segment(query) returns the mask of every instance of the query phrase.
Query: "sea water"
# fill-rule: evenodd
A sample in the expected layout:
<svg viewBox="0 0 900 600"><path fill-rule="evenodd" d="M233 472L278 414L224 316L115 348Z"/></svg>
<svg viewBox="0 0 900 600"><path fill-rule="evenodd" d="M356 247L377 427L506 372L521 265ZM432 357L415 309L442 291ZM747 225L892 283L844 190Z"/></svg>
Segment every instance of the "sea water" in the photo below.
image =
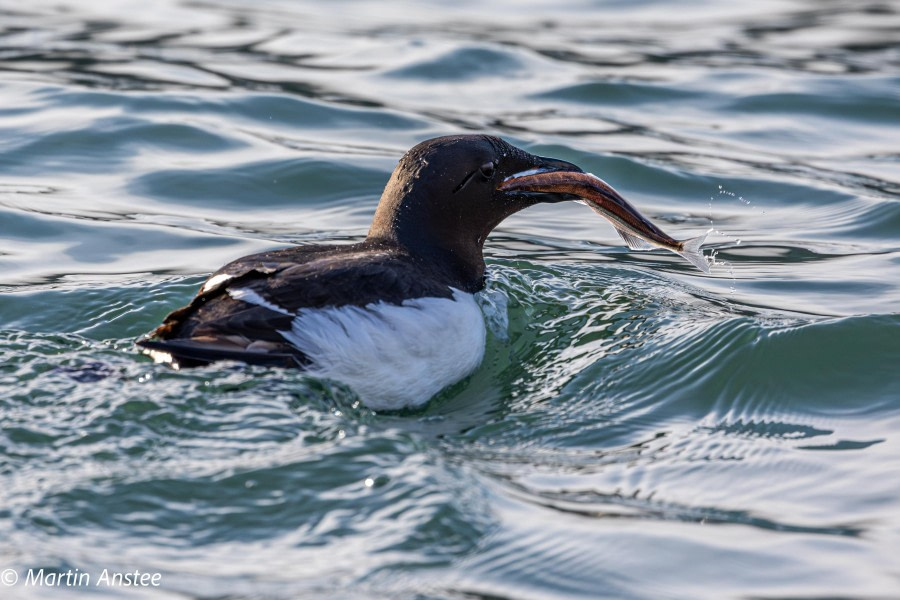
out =
<svg viewBox="0 0 900 600"><path fill-rule="evenodd" d="M406 3L186 0L86 2L0 2L0 589L1 598L49 598L37 575L72 597L209 598L886 598L900 596L900 93L899 7L889 2L778 0L746 3L694 0ZM575 203L535 207L508 220L488 239L487 348L481 368L415 413L372 412L342 385L286 370L223 364L177 372L140 356L132 343L191 298L211 271L242 255L297 243L362 240L387 177L404 151L425 138L459 132L492 132L534 153L568 160L604 178L665 231L680 240L713 228L706 251L722 263L706 276L673 253L628 251L608 223Z"/></svg>

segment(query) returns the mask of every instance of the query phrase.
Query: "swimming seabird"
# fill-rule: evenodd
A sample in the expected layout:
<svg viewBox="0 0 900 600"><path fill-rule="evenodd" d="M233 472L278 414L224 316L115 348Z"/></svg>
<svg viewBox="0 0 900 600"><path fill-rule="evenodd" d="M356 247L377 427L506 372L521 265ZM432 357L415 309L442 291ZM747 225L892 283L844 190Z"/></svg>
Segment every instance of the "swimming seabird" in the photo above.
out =
<svg viewBox="0 0 900 600"><path fill-rule="evenodd" d="M486 325L474 295L484 287L485 265L482 252L487 235L507 217L539 202L559 202L576 196L509 184L540 173L583 173L581 169L566 161L532 155L496 137L485 135L456 135L432 139L416 145L403 156L386 185L365 241L346 245L304 245L247 256L231 262L211 275L188 305L172 312L156 330L138 343L152 357L181 366L195 366L221 360L235 360L253 364L301 368L313 375L344 382L372 409L396 409L420 406L443 388L471 374L483 360Z"/></svg>

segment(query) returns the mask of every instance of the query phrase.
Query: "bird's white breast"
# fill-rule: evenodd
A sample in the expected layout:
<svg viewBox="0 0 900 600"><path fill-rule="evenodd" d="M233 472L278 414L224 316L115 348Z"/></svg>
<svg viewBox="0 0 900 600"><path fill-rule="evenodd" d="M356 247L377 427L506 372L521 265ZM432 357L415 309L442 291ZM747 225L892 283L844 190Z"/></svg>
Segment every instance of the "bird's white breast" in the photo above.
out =
<svg viewBox="0 0 900 600"><path fill-rule="evenodd" d="M311 359L310 374L340 381L351 387L371 409L390 410L420 406L445 387L462 379L477 368L483 357L485 341L485 326L481 311L472 294L453 289L453 298L416 298L397 305L380 302L361 307L349 306L300 310L290 330L281 332L285 339Z"/></svg>

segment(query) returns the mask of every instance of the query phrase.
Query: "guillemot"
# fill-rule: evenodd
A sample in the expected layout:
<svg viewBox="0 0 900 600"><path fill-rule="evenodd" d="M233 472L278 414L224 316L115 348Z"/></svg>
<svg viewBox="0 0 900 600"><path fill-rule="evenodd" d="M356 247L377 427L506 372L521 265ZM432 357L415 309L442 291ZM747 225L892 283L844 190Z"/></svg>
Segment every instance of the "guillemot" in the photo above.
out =
<svg viewBox="0 0 900 600"><path fill-rule="evenodd" d="M416 145L403 156L387 183L365 241L353 244L300 246L256 254L233 261L211 275L188 305L173 312L139 345L155 359L179 366L195 366L223 360L301 368L313 375L345 382L369 408L389 410L420 406L445 387L462 379L477 368L484 354L485 322L473 295L484 287L485 265L481 249L489 233L509 215L540 202L558 202L578 197L546 186L511 185L516 180L544 173L584 173L578 166L565 161L533 155L490 135L457 135L432 139Z"/></svg>

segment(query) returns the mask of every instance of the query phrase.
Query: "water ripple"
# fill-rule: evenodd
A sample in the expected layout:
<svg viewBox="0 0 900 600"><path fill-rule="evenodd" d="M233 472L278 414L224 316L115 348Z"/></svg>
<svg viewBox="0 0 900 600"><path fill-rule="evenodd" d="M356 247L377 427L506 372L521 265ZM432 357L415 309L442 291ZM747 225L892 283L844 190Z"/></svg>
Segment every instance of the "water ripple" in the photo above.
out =
<svg viewBox="0 0 900 600"><path fill-rule="evenodd" d="M305 2L244 3L231 0L88 3L42 1L0 8L0 486L0 569L161 571L165 594L187 597L332 598L336 588L347 598L620 597L624 598L887 597L897 586L898 509L897 460L900 278L896 7L883 2L775 0L744 4L687 0L674 9L658 2L407 3L401 8L348 0L336 12ZM141 358L132 343L192 296L207 274L236 257L294 242L361 240L382 188L401 153L424 138L462 131L489 131L541 155L571 160L608 181L679 240L713 228L706 251L717 254L712 274L700 273L670 252L629 252L606 222L570 202L536 207L508 219L487 242L488 288L480 300L491 330L482 367L417 411L376 415L341 385L275 369L225 365L175 372Z"/></svg>

